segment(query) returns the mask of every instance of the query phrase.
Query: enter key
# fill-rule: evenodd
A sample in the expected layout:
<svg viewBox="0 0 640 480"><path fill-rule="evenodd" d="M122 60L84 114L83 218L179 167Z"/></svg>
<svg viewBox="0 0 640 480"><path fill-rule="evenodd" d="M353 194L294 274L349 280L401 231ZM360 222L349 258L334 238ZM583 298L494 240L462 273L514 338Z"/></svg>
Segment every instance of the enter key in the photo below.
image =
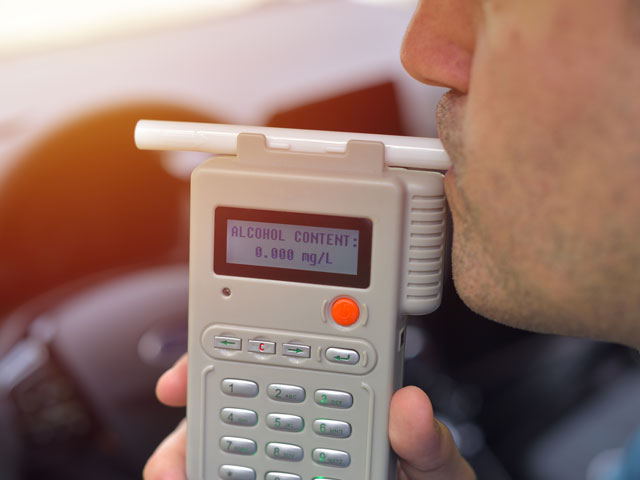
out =
<svg viewBox="0 0 640 480"><path fill-rule="evenodd" d="M360 357L357 351L351 349L347 349L331 347L326 349L325 354L326 359L330 362L334 363L350 365L356 365L359 361Z"/></svg>

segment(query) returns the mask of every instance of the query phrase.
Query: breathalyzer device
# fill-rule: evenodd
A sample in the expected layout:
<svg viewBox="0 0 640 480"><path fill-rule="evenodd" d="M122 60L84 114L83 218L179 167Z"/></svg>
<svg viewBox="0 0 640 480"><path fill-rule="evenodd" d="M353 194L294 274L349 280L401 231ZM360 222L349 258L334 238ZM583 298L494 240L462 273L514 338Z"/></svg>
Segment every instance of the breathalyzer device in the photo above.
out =
<svg viewBox="0 0 640 480"><path fill-rule="evenodd" d="M388 413L391 396L402 383L406 316L429 314L441 304L446 211L442 174L450 164L438 139L350 133L141 120L134 133L138 148L203 151L218 154L195 169L191 178L187 435L187 475L190 480L395 480L397 465L388 443Z"/></svg>

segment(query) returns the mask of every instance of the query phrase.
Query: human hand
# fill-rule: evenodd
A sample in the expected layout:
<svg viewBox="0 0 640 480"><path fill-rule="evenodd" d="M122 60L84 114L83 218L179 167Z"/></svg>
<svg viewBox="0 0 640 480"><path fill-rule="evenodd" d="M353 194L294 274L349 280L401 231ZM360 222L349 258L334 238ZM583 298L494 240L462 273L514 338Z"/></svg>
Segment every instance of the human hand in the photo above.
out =
<svg viewBox="0 0 640 480"><path fill-rule="evenodd" d="M418 388L413 386L409 386L401 389L394 394L390 405L389 436L391 445L399 458L398 480L473 480L477 477L469 465L459 452L447 427L435 418L430 400L426 394Z"/></svg>
<svg viewBox="0 0 640 480"><path fill-rule="evenodd" d="M143 480L186 480L186 421L182 420L176 429L164 439L146 463L143 473ZM169 406L182 407L186 406L187 386L187 356L185 353L176 363L159 378L156 387L156 397L164 404Z"/></svg>
<svg viewBox="0 0 640 480"><path fill-rule="evenodd" d="M398 480L475 480L473 471L457 450L450 433L446 427L434 418L432 406L426 394L416 387L405 387L394 394L391 404L389 434L391 444L400 459ZM186 458L186 424L183 420L177 428L158 447L146 464L143 474L144 480L186 480L185 468ZM161 402L170 406L184 406L186 402L187 380L187 357L185 354L175 365L161 376L156 386L156 395Z"/></svg>

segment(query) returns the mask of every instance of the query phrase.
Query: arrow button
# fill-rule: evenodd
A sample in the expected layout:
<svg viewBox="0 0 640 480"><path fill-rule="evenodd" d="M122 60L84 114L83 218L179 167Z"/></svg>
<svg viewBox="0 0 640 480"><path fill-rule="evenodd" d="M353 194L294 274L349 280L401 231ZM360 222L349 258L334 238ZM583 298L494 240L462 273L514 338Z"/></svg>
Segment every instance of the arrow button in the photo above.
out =
<svg viewBox="0 0 640 480"><path fill-rule="evenodd" d="M238 338L233 337L221 336L214 336L214 346L215 348L235 350L240 350L242 345L242 340Z"/></svg>
<svg viewBox="0 0 640 480"><path fill-rule="evenodd" d="M284 343L283 348L282 354L285 356L297 357L302 358L310 358L310 346L304 345Z"/></svg>
<svg viewBox="0 0 640 480"><path fill-rule="evenodd" d="M358 352L354 350L333 347L329 347L325 352L325 357L329 362L334 363L350 365L354 365L358 363L360 358Z"/></svg>

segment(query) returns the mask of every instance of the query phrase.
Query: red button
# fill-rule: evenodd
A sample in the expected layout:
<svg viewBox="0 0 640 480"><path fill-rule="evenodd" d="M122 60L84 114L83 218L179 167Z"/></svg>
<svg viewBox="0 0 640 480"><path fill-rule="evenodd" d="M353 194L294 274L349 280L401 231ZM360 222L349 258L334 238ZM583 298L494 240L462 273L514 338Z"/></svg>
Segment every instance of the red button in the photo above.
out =
<svg viewBox="0 0 640 480"><path fill-rule="evenodd" d="M360 312L358 304L352 298L342 297L334 301L331 307L331 316L336 323L343 326L351 326L358 320Z"/></svg>

